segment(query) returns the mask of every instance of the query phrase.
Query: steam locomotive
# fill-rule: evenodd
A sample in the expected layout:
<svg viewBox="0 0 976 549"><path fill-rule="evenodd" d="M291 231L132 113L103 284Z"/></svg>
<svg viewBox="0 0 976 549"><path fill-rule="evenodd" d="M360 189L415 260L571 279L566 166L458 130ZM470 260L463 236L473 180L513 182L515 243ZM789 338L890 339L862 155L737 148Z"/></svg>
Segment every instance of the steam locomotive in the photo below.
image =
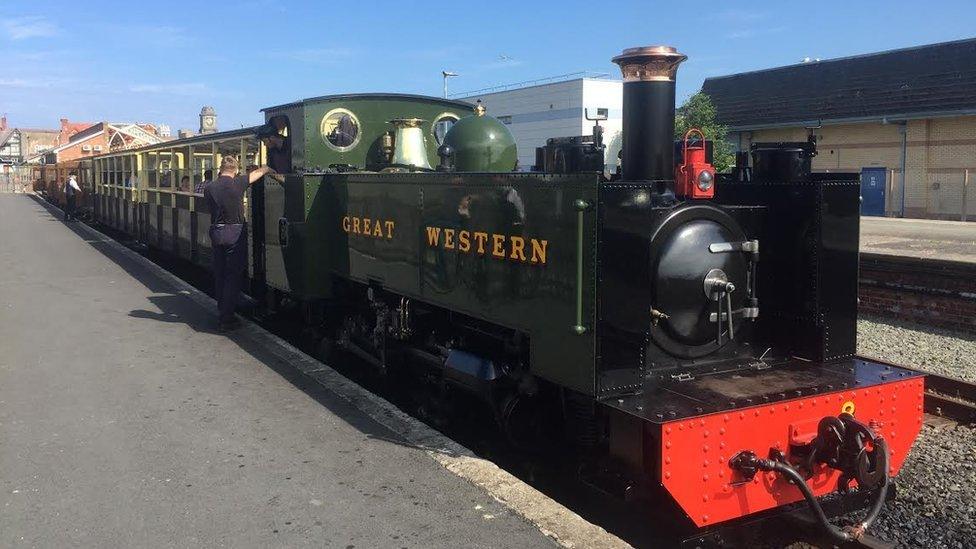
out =
<svg viewBox="0 0 976 549"><path fill-rule="evenodd" d="M680 525L689 544L727 543L744 526L807 505L835 543L859 539L874 520L921 426L923 379L916 373L856 356L859 196L858 174L811 173L815 143L758 143L732 174L715 174L704 137L674 143L675 76L685 56L668 46L630 48L612 59L623 71L623 145L619 172L604 174L602 134L551 140L539 150L533 172L516 172L515 142L506 126L471 104L424 97L385 94L329 96L264 109L268 132L282 138L290 158L288 174L256 184L248 197L251 293L269 310L300 308L308 341L326 359L341 349L384 373L421 380L430 399L465 407L477 400L489 406L506 434L517 444L552 434L551 424L605 473L610 470L626 495L657 502L661 511L647 520ZM208 265L208 243L200 236L210 219L200 195L162 188L152 176L162 157L194 176L233 150L200 145L200 138L95 159L95 217L151 245ZM827 493L842 507L870 505L867 518L843 530L828 522ZM120 164L140 176L133 187L112 183ZM239 153L258 163L267 151L244 143L238 129Z"/></svg>

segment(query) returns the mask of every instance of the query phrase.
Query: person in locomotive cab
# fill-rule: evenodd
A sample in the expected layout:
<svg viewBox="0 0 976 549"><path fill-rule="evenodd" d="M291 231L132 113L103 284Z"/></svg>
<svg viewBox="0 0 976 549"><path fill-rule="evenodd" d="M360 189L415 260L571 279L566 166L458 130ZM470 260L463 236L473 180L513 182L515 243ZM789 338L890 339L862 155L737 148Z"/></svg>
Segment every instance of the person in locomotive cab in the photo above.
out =
<svg viewBox="0 0 976 549"><path fill-rule="evenodd" d="M237 158L226 155L222 160L217 179L205 186L203 193L211 214L211 224L209 232L213 251L213 268L215 284L215 295L218 305L218 328L223 331L231 330L239 326L234 310L240 296L246 264L247 252L247 236L244 227L245 220L243 200L247 187L273 171L268 165L260 167L240 176Z"/></svg>
<svg viewBox="0 0 976 549"><path fill-rule="evenodd" d="M69 176L67 181L64 185L63 191L65 196L65 210L64 208L65 221L71 221L76 220L75 213L77 195L81 193L81 189L76 180L76 175L72 172Z"/></svg>
<svg viewBox="0 0 976 549"><path fill-rule="evenodd" d="M258 130L257 135L266 148L268 165L277 173L286 174L291 172L291 150L290 137L287 131L287 119L281 115L272 117L270 121Z"/></svg>

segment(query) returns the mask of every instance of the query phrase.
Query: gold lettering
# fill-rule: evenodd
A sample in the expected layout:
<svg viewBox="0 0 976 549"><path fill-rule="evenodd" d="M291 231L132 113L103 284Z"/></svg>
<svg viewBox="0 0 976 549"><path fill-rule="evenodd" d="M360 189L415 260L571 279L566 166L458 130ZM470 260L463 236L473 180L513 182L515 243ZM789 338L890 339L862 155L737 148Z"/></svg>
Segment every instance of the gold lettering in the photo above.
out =
<svg viewBox="0 0 976 549"><path fill-rule="evenodd" d="M429 246L434 247L438 246L439 242L439 238L441 230L439 227L433 227L427 226L426 228L428 243Z"/></svg>
<svg viewBox="0 0 976 549"><path fill-rule="evenodd" d="M372 221L368 218L363 218L362 222L363 226L363 234L368 235L366 236L370 235L371 231L370 226Z"/></svg>
<svg viewBox="0 0 976 549"><path fill-rule="evenodd" d="M469 252L471 247L470 244L470 235L469 231L465 230L461 230L458 234L458 247L459 251L464 252Z"/></svg>
<svg viewBox="0 0 976 549"><path fill-rule="evenodd" d="M360 234L360 222L361 222L360 218L354 216L353 221L353 232L356 234Z"/></svg>
<svg viewBox="0 0 976 549"><path fill-rule="evenodd" d="M383 235L382 228L382 224L378 221L374 224L374 228L372 236L374 237L381 238Z"/></svg>
<svg viewBox="0 0 976 549"><path fill-rule="evenodd" d="M446 249L454 249L455 247L454 238L455 230L446 228L444 230L444 238L445 236L444 247Z"/></svg>
<svg viewBox="0 0 976 549"><path fill-rule="evenodd" d="M385 224L387 232L387 239L392 239L392 233L395 226L395 223L392 221L386 221Z"/></svg>
<svg viewBox="0 0 976 549"><path fill-rule="evenodd" d="M531 239L532 251L531 263L539 263L546 264L546 259L548 240L541 240Z"/></svg>
<svg viewBox="0 0 976 549"><path fill-rule="evenodd" d="M523 262L527 261L524 252L525 242L523 237L515 236L510 236L511 244L511 252L510 259L517 259Z"/></svg>
<svg viewBox="0 0 976 549"><path fill-rule="evenodd" d="M474 232L475 239L478 243L478 253L483 256L485 252L485 244L488 238L488 234L484 232Z"/></svg>
<svg viewBox="0 0 976 549"><path fill-rule="evenodd" d="M499 234L492 234L493 244L492 255L499 258L504 258L505 256L504 244L505 240L505 235Z"/></svg>
<svg viewBox="0 0 976 549"><path fill-rule="evenodd" d="M345 216L342 220L342 227L343 229L347 234L350 230L350 220L349 216Z"/></svg>

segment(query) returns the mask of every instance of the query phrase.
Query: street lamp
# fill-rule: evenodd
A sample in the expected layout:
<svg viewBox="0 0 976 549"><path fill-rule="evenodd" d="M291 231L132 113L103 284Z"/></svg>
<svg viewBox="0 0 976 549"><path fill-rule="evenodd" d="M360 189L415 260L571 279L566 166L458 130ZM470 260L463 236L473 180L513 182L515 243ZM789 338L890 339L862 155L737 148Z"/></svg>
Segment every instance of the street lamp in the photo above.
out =
<svg viewBox="0 0 976 549"><path fill-rule="evenodd" d="M450 71L442 70L443 82L443 97L446 98L448 97L448 78L455 77L459 76L459 74L455 72Z"/></svg>

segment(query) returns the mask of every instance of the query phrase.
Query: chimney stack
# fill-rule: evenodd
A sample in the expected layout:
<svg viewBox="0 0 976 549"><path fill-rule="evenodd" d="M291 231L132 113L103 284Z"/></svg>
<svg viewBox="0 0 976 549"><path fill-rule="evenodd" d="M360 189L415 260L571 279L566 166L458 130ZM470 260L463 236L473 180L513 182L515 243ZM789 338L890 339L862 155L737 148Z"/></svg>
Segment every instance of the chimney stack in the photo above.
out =
<svg viewBox="0 0 976 549"><path fill-rule="evenodd" d="M678 65L688 58L672 47L666 46L646 46L626 49L611 60L620 66L624 80L623 91L623 128L622 171L623 179L629 181L654 181L667 180L672 182L669 186L673 191L674 151L675 80Z"/></svg>

